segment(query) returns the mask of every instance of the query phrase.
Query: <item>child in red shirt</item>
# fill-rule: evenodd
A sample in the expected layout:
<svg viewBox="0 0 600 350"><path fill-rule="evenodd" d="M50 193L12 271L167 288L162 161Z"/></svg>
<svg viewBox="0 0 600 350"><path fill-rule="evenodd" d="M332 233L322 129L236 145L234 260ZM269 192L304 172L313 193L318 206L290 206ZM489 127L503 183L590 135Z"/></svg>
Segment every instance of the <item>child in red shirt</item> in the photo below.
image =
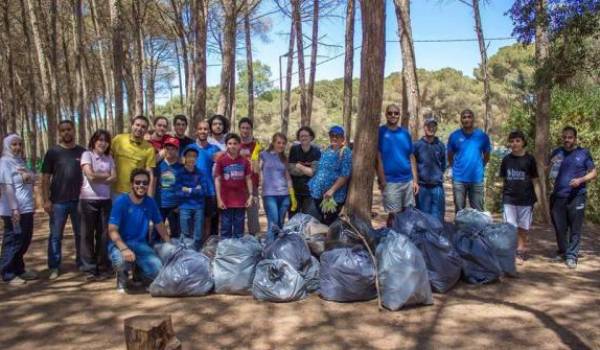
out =
<svg viewBox="0 0 600 350"><path fill-rule="evenodd" d="M225 141L227 149L226 153L219 157L215 166L215 183L218 207L222 210L220 217L221 223L220 234L221 238L242 237L244 232L244 225L246 208L252 205L255 199L252 195L252 176L250 162L245 158L240 155L240 149L241 139L237 134L232 133L227 135Z"/></svg>

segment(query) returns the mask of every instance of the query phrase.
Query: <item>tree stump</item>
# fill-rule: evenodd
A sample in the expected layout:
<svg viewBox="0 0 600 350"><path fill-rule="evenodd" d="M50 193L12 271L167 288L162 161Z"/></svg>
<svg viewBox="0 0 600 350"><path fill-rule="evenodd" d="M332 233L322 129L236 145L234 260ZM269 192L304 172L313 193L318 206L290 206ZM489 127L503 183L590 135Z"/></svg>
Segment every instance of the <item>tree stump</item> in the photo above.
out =
<svg viewBox="0 0 600 350"><path fill-rule="evenodd" d="M126 345L128 350L182 350L181 342L177 338L174 332L170 315L153 314L136 316L125 319L124 324L124 328Z"/></svg>

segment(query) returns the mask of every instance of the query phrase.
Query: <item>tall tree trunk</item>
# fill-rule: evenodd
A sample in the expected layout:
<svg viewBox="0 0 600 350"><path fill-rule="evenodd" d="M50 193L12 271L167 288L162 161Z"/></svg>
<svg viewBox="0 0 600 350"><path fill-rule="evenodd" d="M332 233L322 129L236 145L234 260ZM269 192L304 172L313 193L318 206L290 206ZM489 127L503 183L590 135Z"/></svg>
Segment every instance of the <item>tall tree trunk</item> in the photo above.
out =
<svg viewBox="0 0 600 350"><path fill-rule="evenodd" d="M310 125L311 123L312 110L313 106L314 89L317 63L318 41L319 10L319 0L313 0L313 17L311 42L311 54L310 69L306 100L307 106L307 124Z"/></svg>
<svg viewBox="0 0 600 350"><path fill-rule="evenodd" d="M536 100L535 123L535 156L537 167L539 170L539 181L536 182L538 188L539 208L542 212L542 216L546 223L550 222L550 214L547 189L547 178L545 170L549 162L549 156L548 141L550 138L550 119L551 91L550 80L546 74L550 48L550 44L548 28L547 0L535 0L536 17L535 38L535 56L537 65L536 80Z"/></svg>
<svg viewBox="0 0 600 350"><path fill-rule="evenodd" d="M359 101L358 124L362 126L358 129L353 151L353 159L352 174L346 208L349 213L370 221L375 167L375 159L373 155L377 153L378 135L378 128L380 120L383 97L384 68L385 64L385 0L361 0L362 28L361 77L359 91Z"/></svg>
<svg viewBox="0 0 600 350"><path fill-rule="evenodd" d="M413 139L419 139L420 112L419 97L419 90L417 77L415 56L413 42L410 15L410 0L394 0L398 29L398 34L400 38L400 43L402 56L404 89L407 99L406 103L407 109L403 111L402 126L409 127Z"/></svg>
<svg viewBox="0 0 600 350"><path fill-rule="evenodd" d="M183 77L181 71L181 54L179 50L179 46L175 40L174 43L175 51L176 55L177 69L178 80L179 90L179 102L183 109L184 106L184 102L183 81Z"/></svg>
<svg viewBox="0 0 600 350"><path fill-rule="evenodd" d="M62 35L62 44L64 59L64 64L66 84L66 90L68 97L68 119L73 119L75 112L75 106L76 94L73 88L70 59L68 44L66 35ZM66 33L66 29L63 27L61 32ZM62 25L66 25L64 21Z"/></svg>
<svg viewBox="0 0 600 350"><path fill-rule="evenodd" d="M124 62L123 51L123 24L121 0L110 0L110 7L111 33L112 38L113 66L114 99L115 107L115 114L114 133L117 134L124 131L124 105L123 82L123 66Z"/></svg>
<svg viewBox="0 0 600 350"><path fill-rule="evenodd" d="M89 108L87 98L87 85L84 64L84 54L85 56L83 41L84 32L83 23L83 17L82 0L73 0L72 3L73 36L74 48L74 53L76 60L76 72L77 94L78 124L78 140L80 144L86 144L86 129L91 121L90 122Z"/></svg>
<svg viewBox="0 0 600 350"><path fill-rule="evenodd" d="M206 54L207 38L207 24L208 4L208 0L196 0L195 23L195 30L196 34L194 43L197 56L195 62L195 94L192 121L192 131L199 121L207 117L206 108L207 86L206 78L207 60Z"/></svg>
<svg viewBox="0 0 600 350"><path fill-rule="evenodd" d="M217 113L220 114L225 115L225 117L230 118L231 106L227 105L232 101L230 94L232 93L231 86L231 75L235 73L235 46L236 24L236 0L222 0L224 15L224 27L222 37L223 46L222 49L222 67L220 80L219 101L218 99Z"/></svg>
<svg viewBox="0 0 600 350"><path fill-rule="evenodd" d="M298 64L298 77L300 89L300 116L301 126L306 126L310 125L310 120L308 114L307 95L305 79L304 50L303 46L302 25L301 17L300 0L291 0L292 8L292 22L294 23L296 35L297 56Z"/></svg>
<svg viewBox="0 0 600 350"><path fill-rule="evenodd" d="M8 88L5 93L8 97L8 101L9 108L6 108L5 115L9 132L17 132L17 96L16 98L17 91L15 81L14 59L12 47L13 39L11 34L10 11L10 2L5 2L3 5L4 41L4 51L7 66L8 76Z"/></svg>
<svg viewBox="0 0 600 350"><path fill-rule="evenodd" d="M27 70L28 89L31 106L28 125L28 136L32 143L30 156L33 164L35 166L37 159L38 152L37 131L38 124L37 121L37 101L35 75L32 69ZM25 40L25 44L27 48L26 57L27 64L29 67L33 67L34 63L32 56L32 51L31 36L27 21L21 20ZM27 15L24 4L21 1L21 15L22 19L25 19Z"/></svg>
<svg viewBox="0 0 600 350"><path fill-rule="evenodd" d="M50 37L50 61L54 78L51 79L53 95L55 103L56 114L59 119L61 119L61 92L60 79L58 79L59 66L58 47L59 49L58 40L59 30L58 25L59 17L58 0L51 0L50 3L51 26Z"/></svg>
<svg viewBox="0 0 600 350"><path fill-rule="evenodd" d="M106 129L108 126L108 120L114 120L112 103L113 97L112 88L113 86L111 78L111 67L105 53L102 35L100 31L100 26L98 20L98 8L96 4L96 0L91 0L90 2L91 16L96 38L98 42L98 54L100 61L102 83L104 108L107 116L104 121Z"/></svg>
<svg viewBox="0 0 600 350"><path fill-rule="evenodd" d="M28 12L28 18L32 32L38 66L40 73L42 85L43 99L45 108L48 132L47 134L48 140L48 146L52 146L56 144L57 138L57 117L53 101L52 82L53 77L50 73L43 47L37 15L35 9L33 0L26 0L26 1ZM25 0L21 0L22 4Z"/></svg>
<svg viewBox="0 0 600 350"><path fill-rule="evenodd" d="M352 93L353 75L354 53L354 42L355 0L348 0L346 15L345 47L344 78L344 87L343 94L344 98L343 103L343 110L342 114L344 127L346 131L346 136L348 143L352 138Z"/></svg>
<svg viewBox="0 0 600 350"><path fill-rule="evenodd" d="M144 43L143 24L144 20L143 18L145 10L141 8L141 0L132 0L132 12L134 23L133 33L134 55L132 67L133 71L134 88L135 94L134 115L144 115L144 97L143 86L144 82L143 78L144 64Z"/></svg>
<svg viewBox="0 0 600 350"><path fill-rule="evenodd" d="M293 68L294 49L295 39L295 24L292 20L290 31L290 35L287 56L286 77L285 94L283 110L282 117L282 133L286 135L288 134L289 122L290 111L291 105L291 91Z"/></svg>
<svg viewBox="0 0 600 350"><path fill-rule="evenodd" d="M490 86L487 62L487 49L485 43L481 20L479 5L479 0L472 0L472 4L475 22L475 28L478 40L481 59L481 68L484 90L483 100L484 104L484 131L487 133L490 127L490 123L492 122L492 114L490 98Z"/></svg>
<svg viewBox="0 0 600 350"><path fill-rule="evenodd" d="M0 136L2 139L6 136L7 132L7 117L5 113L6 112L5 103L5 90L3 84L0 84Z"/></svg>
<svg viewBox="0 0 600 350"><path fill-rule="evenodd" d="M248 111L247 116L254 122L254 84L253 65L252 50L251 37L250 14L249 8L250 8L248 0L246 0L247 4L248 10L245 15L244 20L244 27L245 39L246 51L247 81Z"/></svg>
<svg viewBox="0 0 600 350"><path fill-rule="evenodd" d="M185 96L182 92L183 89L180 78L180 97L186 102L182 102L182 107L186 112L189 108L190 102L192 98L191 92L192 80L190 78L192 77L189 60L189 56L188 41L186 37L186 33L183 18L182 9L178 6L178 2L174 0L170 0L170 4L175 18L175 22L176 34L177 34L181 49L181 56L183 63L185 82ZM207 0L198 0L195 2L205 1ZM192 12L194 6L192 3ZM192 59L192 61L195 66L195 62ZM191 17L195 17L193 13Z"/></svg>

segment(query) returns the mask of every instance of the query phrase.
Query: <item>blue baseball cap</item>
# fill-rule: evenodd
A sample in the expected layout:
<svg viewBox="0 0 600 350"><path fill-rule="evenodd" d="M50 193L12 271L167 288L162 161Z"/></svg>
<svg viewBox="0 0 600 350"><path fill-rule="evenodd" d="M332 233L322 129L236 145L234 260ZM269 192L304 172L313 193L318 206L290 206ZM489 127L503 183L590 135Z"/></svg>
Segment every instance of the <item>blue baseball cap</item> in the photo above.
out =
<svg viewBox="0 0 600 350"><path fill-rule="evenodd" d="M333 125L329 130L328 134L331 136L331 135L340 136L344 136L345 132L342 126L337 125Z"/></svg>

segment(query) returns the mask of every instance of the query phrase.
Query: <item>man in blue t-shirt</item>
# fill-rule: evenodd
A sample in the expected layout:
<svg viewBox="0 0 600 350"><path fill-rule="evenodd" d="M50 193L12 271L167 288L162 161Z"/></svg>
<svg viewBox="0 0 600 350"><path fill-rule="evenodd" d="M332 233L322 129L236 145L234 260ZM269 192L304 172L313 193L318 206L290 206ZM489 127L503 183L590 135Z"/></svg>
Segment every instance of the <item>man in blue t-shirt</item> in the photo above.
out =
<svg viewBox="0 0 600 350"><path fill-rule="evenodd" d="M446 168L446 151L444 143L440 141L436 134L438 124L436 119L432 117L426 119L424 125L424 136L414 144L414 153L417 165L419 189L417 200L417 208L422 211L438 218L442 222L444 221L445 207L445 197L443 185L443 179Z"/></svg>
<svg viewBox="0 0 600 350"><path fill-rule="evenodd" d="M480 129L474 127L474 113L469 109L465 109L461 114L461 123L462 127L450 134L448 141L448 162L452 169L452 179L455 213L465 208L467 197L471 207L480 211L484 211L484 179L485 167L489 160L491 146L489 136Z"/></svg>
<svg viewBox="0 0 600 350"><path fill-rule="evenodd" d="M146 281L151 281L156 277L162 265L161 261L148 243L148 237L149 225L151 220L162 239L166 242L171 240L164 225L157 205L153 198L149 197L147 194L150 183L150 173L144 169L134 169L130 175L131 192L120 195L114 202L109 219L109 233L110 241L108 245L109 256L117 273L117 290L125 293L129 279L128 272L134 264L141 272Z"/></svg>
<svg viewBox="0 0 600 350"><path fill-rule="evenodd" d="M577 145L577 130L567 125L562 132L563 146L554 150L551 155L551 166L550 177L555 179L553 192L550 199L552 221L555 228L558 250L557 262L564 260L567 266L572 269L576 268L585 213L586 195L586 184L597 177L597 171L589 151Z"/></svg>
<svg viewBox="0 0 600 350"><path fill-rule="evenodd" d="M400 117L400 109L395 103L387 106L385 115L387 123L379 128L379 134L377 164L377 172L379 185L382 192L384 209L389 213L388 220L388 226L391 226L391 222L393 218L393 214L404 210L404 208L415 205L414 196L418 193L419 189L415 158L413 154L413 146L411 137L407 129L399 125Z"/></svg>

